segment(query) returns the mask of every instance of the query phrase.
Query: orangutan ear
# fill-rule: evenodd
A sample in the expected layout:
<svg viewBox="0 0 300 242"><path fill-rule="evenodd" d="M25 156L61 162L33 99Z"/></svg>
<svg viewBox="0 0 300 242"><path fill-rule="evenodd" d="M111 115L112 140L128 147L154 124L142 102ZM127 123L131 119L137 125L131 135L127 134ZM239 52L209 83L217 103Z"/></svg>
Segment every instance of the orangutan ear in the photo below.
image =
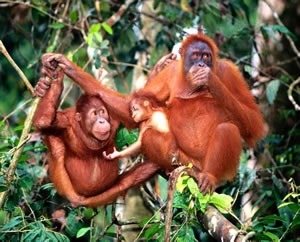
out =
<svg viewBox="0 0 300 242"><path fill-rule="evenodd" d="M146 99L143 103L144 107L148 107L149 105L149 101L147 100Z"/></svg>
<svg viewBox="0 0 300 242"><path fill-rule="evenodd" d="M181 46L178 51L178 53L179 53L182 58L183 56L183 48Z"/></svg>
<svg viewBox="0 0 300 242"><path fill-rule="evenodd" d="M79 120L80 122L82 118L80 113L78 112L76 112L75 115L75 120L79 122Z"/></svg>

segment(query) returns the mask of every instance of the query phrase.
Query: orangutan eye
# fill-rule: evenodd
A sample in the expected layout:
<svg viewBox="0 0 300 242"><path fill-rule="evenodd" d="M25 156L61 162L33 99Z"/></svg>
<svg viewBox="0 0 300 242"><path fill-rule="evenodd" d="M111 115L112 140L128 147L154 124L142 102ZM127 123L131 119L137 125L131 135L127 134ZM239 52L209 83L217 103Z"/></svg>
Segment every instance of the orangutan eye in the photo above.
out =
<svg viewBox="0 0 300 242"><path fill-rule="evenodd" d="M211 56L207 53L203 53L202 56L203 61L204 60L208 60L210 57Z"/></svg>
<svg viewBox="0 0 300 242"><path fill-rule="evenodd" d="M195 50L192 54L192 59L198 59L200 55L200 52L196 51Z"/></svg>
<svg viewBox="0 0 300 242"><path fill-rule="evenodd" d="M90 113L91 118L95 118L97 115L97 110L92 110Z"/></svg>

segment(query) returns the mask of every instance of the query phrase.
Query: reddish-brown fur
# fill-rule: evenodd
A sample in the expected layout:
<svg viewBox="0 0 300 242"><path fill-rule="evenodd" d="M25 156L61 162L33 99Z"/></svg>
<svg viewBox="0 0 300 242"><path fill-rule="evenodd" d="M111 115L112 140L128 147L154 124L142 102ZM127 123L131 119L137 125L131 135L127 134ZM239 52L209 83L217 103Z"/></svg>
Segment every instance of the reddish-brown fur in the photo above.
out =
<svg viewBox="0 0 300 242"><path fill-rule="evenodd" d="M264 136L263 120L256 104L242 76L230 61L217 59L217 48L213 42L205 36L200 35L192 35L182 42L182 56L181 60L172 62L154 78L141 92L153 92L153 95L160 101L165 101L169 108L169 119L171 130L175 137L179 148L192 158L192 163L201 170L201 172L208 175L208 181L200 181L200 188L202 182L206 182L211 183L210 188L224 180L230 180L235 176L239 161L239 156L242 148L241 141L241 137L245 140L249 146L253 147L259 139ZM185 53L190 46L199 41L203 42L209 45L212 51L213 59L213 66L209 74L207 82L201 89L189 97L188 91L190 87L183 70L185 58ZM154 137L148 135L148 145L144 142L148 153L156 150ZM177 76L173 74L177 72Z"/></svg>
<svg viewBox="0 0 300 242"><path fill-rule="evenodd" d="M83 95L77 102L76 107L69 108L62 111L56 111L61 93L63 89L61 72L59 78L52 81L50 87L44 87L48 84L42 77L36 88L36 92L45 92L36 111L34 119L34 125L44 136L43 140L48 149L48 160L50 177L59 194L66 197L74 206L83 205L94 207L102 203L93 204L93 199L96 195L101 193L115 185L117 189L122 186L123 179L127 180L127 175L118 176L118 171L119 167L118 160L108 161L102 155L103 151L113 152L114 138L119 123L104 113L99 121L104 123L105 119L111 126L109 135L105 134L103 139L98 139L93 135L93 131L84 126L93 125L84 123L75 118L79 112L82 116L82 121L89 121L86 114L92 107L99 108L104 104L98 96L93 96ZM151 175L156 172L158 166L150 164L148 167ZM149 175L149 172L146 174L137 167L138 173L143 179ZM114 200L109 197L105 200L105 204ZM140 182L138 176L136 183ZM124 190L118 190L119 194Z"/></svg>
<svg viewBox="0 0 300 242"><path fill-rule="evenodd" d="M174 60L158 73L151 76L151 81L139 92L141 96L145 93L153 95L158 101L167 104L170 128L176 140L179 149L188 156L198 172L197 179L202 192L213 191L222 180L230 180L235 176L239 161L239 157L242 147L242 137L252 148L259 139L264 136L263 119L245 81L235 65L229 61L217 58L217 48L212 40L206 36L199 34L190 36L182 42L182 60ZM51 54L42 61L46 67L51 67L51 61L55 60L68 76L83 88L89 95L98 94L106 105L112 116L119 120L128 127L137 127L130 115L129 108L130 97L121 94L105 88L95 79L61 54ZM184 72L186 53L198 44L208 46L211 52L212 66L196 67L195 71L201 74L201 78L193 77L193 73ZM162 135L155 134L155 130L148 129L145 133L143 139L144 151L152 162L164 167L167 161L160 159L167 150ZM101 203L109 196L117 196L115 186L98 196L93 202ZM133 172L126 180L126 188L135 185L137 176L145 181L150 177L145 174L144 180L137 172ZM141 169L146 164L141 164Z"/></svg>

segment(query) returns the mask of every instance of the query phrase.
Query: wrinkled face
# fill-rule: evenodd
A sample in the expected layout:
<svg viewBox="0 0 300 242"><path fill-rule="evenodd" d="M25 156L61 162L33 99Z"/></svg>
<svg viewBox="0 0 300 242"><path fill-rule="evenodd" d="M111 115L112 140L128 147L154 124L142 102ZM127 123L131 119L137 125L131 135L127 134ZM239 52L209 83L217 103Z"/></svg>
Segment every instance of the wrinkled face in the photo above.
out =
<svg viewBox="0 0 300 242"><path fill-rule="evenodd" d="M208 44L198 41L200 42L195 42L191 44L191 45L187 47L184 58L184 69L185 73L189 72L192 67L197 68L207 66L211 68L212 68L213 64L213 58L211 49Z"/></svg>
<svg viewBox="0 0 300 242"><path fill-rule="evenodd" d="M137 123L143 121L148 118L147 115L146 108L149 104L148 105L148 101L144 101L144 103L142 104L139 102L137 102L133 101L130 106L130 108L133 120Z"/></svg>
<svg viewBox="0 0 300 242"><path fill-rule="evenodd" d="M83 112L80 113L81 117L81 118L80 122L84 132L87 134L92 136L100 141L105 141L110 138L111 130L110 117L106 108L103 104L102 101L97 98L92 98L89 100L89 104L84 106Z"/></svg>
<svg viewBox="0 0 300 242"><path fill-rule="evenodd" d="M201 90L203 86L208 85L209 74L213 65L213 54L211 49L208 44L200 41L195 42L187 46L183 57L183 67L186 83L190 92L196 92Z"/></svg>

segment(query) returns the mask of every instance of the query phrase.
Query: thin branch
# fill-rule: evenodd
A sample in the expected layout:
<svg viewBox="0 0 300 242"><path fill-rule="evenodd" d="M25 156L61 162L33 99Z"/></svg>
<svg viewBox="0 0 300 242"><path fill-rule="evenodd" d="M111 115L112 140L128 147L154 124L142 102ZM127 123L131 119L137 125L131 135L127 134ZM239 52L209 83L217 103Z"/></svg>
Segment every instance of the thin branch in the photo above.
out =
<svg viewBox="0 0 300 242"><path fill-rule="evenodd" d="M12 160L8 169L5 179L8 185L9 184L14 180L14 175L17 165L18 162L23 150L25 144L24 140L26 140L30 132L32 124L32 120L36 109L39 103L40 99L38 97L34 99L24 124L24 128L22 132L21 136L18 143L23 145L18 149L16 151L13 156ZM0 208L2 208L4 201L8 194L9 190L3 191L5 192L0 193Z"/></svg>
<svg viewBox="0 0 300 242"><path fill-rule="evenodd" d="M108 26L113 26L115 23L119 21L121 17L127 9L132 3L136 2L136 0L127 0L129 1L124 1L126 2L122 5L121 6L118 11L114 14L107 20L106 19L106 24L110 25Z"/></svg>
<svg viewBox="0 0 300 242"><path fill-rule="evenodd" d="M219 241L228 241L243 242L254 235L253 231L247 234L245 231L239 229L228 220L213 206L209 205L204 213L198 212L198 220L202 221L203 225L207 230L212 237ZM195 177L195 173L193 169L184 166L180 166L173 171L170 176L169 179L168 200L166 212L165 233L164 241L169 242L170 240L171 225L172 217L172 206L174 197L174 193L177 180L183 172L187 172L191 177Z"/></svg>
<svg viewBox="0 0 300 242"><path fill-rule="evenodd" d="M21 156L24 146L28 140L27 140L31 130L33 117L36 109L40 101L40 97L35 97L37 98L34 98L32 103L28 114L24 123L24 128L22 132L21 136L19 140L19 144L16 146L18 147L14 153L13 157L10 164L6 174L5 177L6 183L9 185L14 179L14 175L17 165L18 162ZM15 63L6 50L1 40L0 41L0 50L5 56L17 71L20 76L25 83L31 93L32 96L34 96L34 90L33 88L24 74L21 70ZM3 205L6 197L7 197L9 190L0 193L0 207L1 209Z"/></svg>
<svg viewBox="0 0 300 242"><path fill-rule="evenodd" d="M292 104L293 104L296 111L300 111L300 107L294 99L292 95L292 91L293 91L295 86L300 83L300 77L298 77L298 79L292 82L289 87L288 92L288 97Z"/></svg>
<svg viewBox="0 0 300 242"><path fill-rule="evenodd" d="M165 227L165 231L164 240L165 242L169 242L170 240L171 225L172 219L172 206L174 198L174 194L176 183L181 174L187 170L188 168L189 167L181 166L177 168L171 173L171 174L169 178L168 185L168 194L166 214Z"/></svg>
<svg viewBox="0 0 300 242"><path fill-rule="evenodd" d="M271 10L273 14L273 16L278 24L282 26L284 26L284 25L280 19L277 12L274 9L272 5L273 4L270 4L268 0L264 0L264 1L268 6ZM291 47L297 56L299 59L300 57L300 52L297 48L294 42L291 37L287 34L284 34L288 40L291 46Z"/></svg>

